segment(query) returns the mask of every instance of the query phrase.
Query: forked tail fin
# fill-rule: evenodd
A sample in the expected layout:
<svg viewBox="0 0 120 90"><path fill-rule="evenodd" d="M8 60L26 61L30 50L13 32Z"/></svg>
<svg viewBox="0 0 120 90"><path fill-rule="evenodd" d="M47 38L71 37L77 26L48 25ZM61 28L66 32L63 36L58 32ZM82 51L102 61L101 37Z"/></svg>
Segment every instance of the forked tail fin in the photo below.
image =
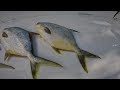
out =
<svg viewBox="0 0 120 90"><path fill-rule="evenodd" d="M30 60L31 71L33 79L37 79L38 71L39 73L40 63L32 62L31 62Z"/></svg>
<svg viewBox="0 0 120 90"><path fill-rule="evenodd" d="M37 77L39 70L40 66L46 66L59 67L63 67L63 66L55 62L47 60L47 59L40 58L39 56L39 58L37 57L32 58L35 59L41 62L30 62L31 67L31 71L33 79L37 79Z"/></svg>
<svg viewBox="0 0 120 90"><path fill-rule="evenodd" d="M87 73L88 73L88 69L86 63L86 57L89 58L97 58L102 59L98 56L93 54L86 51L82 50L79 48L78 47L79 51L78 49L79 52L77 52L77 55L79 59L80 63L85 71Z"/></svg>
<svg viewBox="0 0 120 90"><path fill-rule="evenodd" d="M91 53L84 50L80 50L82 51L80 52L88 58L97 58L102 59L100 57L96 55Z"/></svg>
<svg viewBox="0 0 120 90"><path fill-rule="evenodd" d="M88 73L88 71L86 63L85 56L83 55L77 55L79 59L80 63L82 66L85 72Z"/></svg>

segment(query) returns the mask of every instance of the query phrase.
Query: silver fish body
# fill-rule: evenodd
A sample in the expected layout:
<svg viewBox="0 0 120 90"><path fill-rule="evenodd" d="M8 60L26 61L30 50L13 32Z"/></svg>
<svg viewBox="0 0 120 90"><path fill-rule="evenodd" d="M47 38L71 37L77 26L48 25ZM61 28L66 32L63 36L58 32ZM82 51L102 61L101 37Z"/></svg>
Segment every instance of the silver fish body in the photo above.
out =
<svg viewBox="0 0 120 90"><path fill-rule="evenodd" d="M1 42L3 45L5 49L5 56L4 61L7 62L8 62L9 58L9 57L14 56L21 56L26 57L30 60L31 68L32 75L35 80L37 78L37 74L39 70L39 68L41 65L46 66L62 67L61 65L52 61L50 61L46 59L39 57L34 56L33 53L32 41L32 35L39 35L36 33L32 32L28 32L27 30L17 27L10 27L8 28L4 28L6 29L2 30L1 35L0 33Z"/></svg>
<svg viewBox="0 0 120 90"><path fill-rule="evenodd" d="M55 24L46 22L40 22L41 26L41 27L38 26L37 28L37 32L46 40L47 40L47 41L51 46L61 49L72 50L75 48L72 46L77 46L76 41L75 43L75 39L72 33L71 29L69 29L65 27ZM45 33L44 30L39 30L41 28L42 29L42 26L49 28L49 29L51 32L51 34Z"/></svg>
<svg viewBox="0 0 120 90"><path fill-rule="evenodd" d="M84 50L80 49L76 42L75 37L74 39L73 31L76 31L71 29L70 29L60 25L52 23L46 22L38 22L36 25L36 29L38 34L39 33L41 38L42 38L51 45L51 46L56 52L60 54L61 53L60 50L69 51L75 52L77 56L78 57L81 64L84 70L88 73L88 70L86 64L85 57L92 58L100 58L99 56L92 54Z"/></svg>
<svg viewBox="0 0 120 90"><path fill-rule="evenodd" d="M31 42L30 41L28 32L20 28L10 27L12 28L5 28L3 32L0 36L1 36L1 45L2 43L6 51L12 54L16 54L22 56L28 56L28 55L31 51ZM8 37L4 37L3 39L3 34L5 34L5 33L9 35Z"/></svg>

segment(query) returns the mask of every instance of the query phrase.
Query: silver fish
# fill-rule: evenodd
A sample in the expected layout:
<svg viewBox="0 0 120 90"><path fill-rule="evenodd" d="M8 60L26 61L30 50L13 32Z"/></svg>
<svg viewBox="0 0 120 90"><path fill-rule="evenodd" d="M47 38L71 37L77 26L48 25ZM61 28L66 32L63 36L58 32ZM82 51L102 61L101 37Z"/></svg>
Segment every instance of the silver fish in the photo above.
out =
<svg viewBox="0 0 120 90"><path fill-rule="evenodd" d="M51 44L50 45L53 49L55 51L60 54L61 54L60 50L67 51L71 51L76 53L77 57L78 57L81 64L86 73L88 73L88 71L86 63L85 57L92 58L100 58L99 56L92 54L84 50L80 49L76 42L76 41L72 32L76 30L72 30L63 26L60 26L60 25L47 22L39 22L35 25L37 32L38 33L39 33L41 38L43 38L43 41L44 39L47 43Z"/></svg>
<svg viewBox="0 0 120 90"><path fill-rule="evenodd" d="M33 55L33 49L31 41L32 41L32 36L35 35L39 35L36 33L32 32L28 32L27 30L17 27L8 27L10 28L5 28L0 34L1 42L3 45L5 49L5 53L4 62L7 63L8 63L8 61L11 56L26 57L30 60L31 68L32 76L35 80L37 77L37 76L39 69L40 66L49 66L58 67L62 67L61 65L52 61L50 61L46 59L39 57L35 57L37 56Z"/></svg>

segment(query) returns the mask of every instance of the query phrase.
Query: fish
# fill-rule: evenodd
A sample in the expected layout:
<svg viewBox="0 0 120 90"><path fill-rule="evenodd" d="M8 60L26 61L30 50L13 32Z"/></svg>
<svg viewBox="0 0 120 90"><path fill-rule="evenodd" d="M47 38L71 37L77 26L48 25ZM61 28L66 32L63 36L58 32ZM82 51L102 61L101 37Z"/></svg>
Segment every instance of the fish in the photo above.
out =
<svg viewBox="0 0 120 90"><path fill-rule="evenodd" d="M86 73L88 73L88 69L86 63L86 57L89 58L97 58L102 59L99 56L95 55L84 50L79 47L76 42L75 38L73 34L73 30L72 30L68 28L67 27L52 23L48 22L38 22L35 24L36 32L40 34L41 35L39 35L41 39L42 39L49 44L56 53L61 54L61 51L65 51L72 52L76 53L77 58L78 56L79 61L82 66L82 67Z"/></svg>
<svg viewBox="0 0 120 90"><path fill-rule="evenodd" d="M63 66L57 63L38 56L34 55L33 50L33 45L32 40L33 42L32 36L35 35L40 35L34 32L31 32L19 27L7 27L9 28L4 28L0 33L1 44L2 44L5 50L4 63L8 63L8 62L10 59L10 57L25 57L29 59L31 68L31 71L33 79L37 79L38 73L40 66L48 66L57 67L61 67Z"/></svg>

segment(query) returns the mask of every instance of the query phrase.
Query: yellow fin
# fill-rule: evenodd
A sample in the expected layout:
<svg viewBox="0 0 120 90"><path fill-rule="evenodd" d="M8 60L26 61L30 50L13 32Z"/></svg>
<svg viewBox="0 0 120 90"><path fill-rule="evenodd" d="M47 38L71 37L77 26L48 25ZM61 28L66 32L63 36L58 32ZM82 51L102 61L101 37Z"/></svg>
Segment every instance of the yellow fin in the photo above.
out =
<svg viewBox="0 0 120 90"><path fill-rule="evenodd" d="M59 67L63 68L63 66L57 63L52 61L45 60L41 62L40 65L43 66L48 66L55 67Z"/></svg>
<svg viewBox="0 0 120 90"><path fill-rule="evenodd" d="M34 56L30 58L33 59L31 58L38 60L36 61L41 61L39 62L30 62L31 70L32 75L33 79L37 79L38 73L41 65L42 66L47 66L56 67L61 68L59 67L63 68L63 66L53 61L50 61L46 59L38 57L34 57Z"/></svg>
<svg viewBox="0 0 120 90"><path fill-rule="evenodd" d="M31 70L32 75L33 79L37 79L37 77L40 67L40 63L37 63L33 62L35 63L30 62Z"/></svg>
<svg viewBox="0 0 120 90"><path fill-rule="evenodd" d="M61 54L60 50L56 48L52 47L55 52L59 54Z"/></svg>
<svg viewBox="0 0 120 90"><path fill-rule="evenodd" d="M82 66L85 72L88 73L88 71L86 63L85 56L83 55L78 55L78 56L80 63Z"/></svg>
<svg viewBox="0 0 120 90"><path fill-rule="evenodd" d="M4 59L4 63L7 64L10 57L10 54L6 53L5 54Z"/></svg>

